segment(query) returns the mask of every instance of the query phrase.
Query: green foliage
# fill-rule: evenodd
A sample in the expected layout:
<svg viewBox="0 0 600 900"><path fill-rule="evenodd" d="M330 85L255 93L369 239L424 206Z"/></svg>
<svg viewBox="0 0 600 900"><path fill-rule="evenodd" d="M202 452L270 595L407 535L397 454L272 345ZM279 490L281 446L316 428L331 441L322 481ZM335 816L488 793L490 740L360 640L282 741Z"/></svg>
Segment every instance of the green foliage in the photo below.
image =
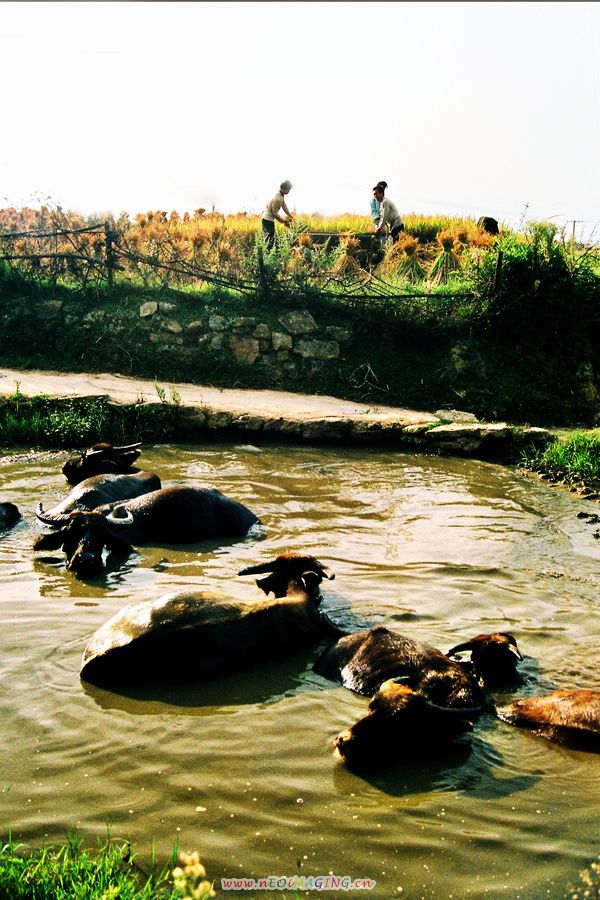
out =
<svg viewBox="0 0 600 900"><path fill-rule="evenodd" d="M600 436L578 432L565 441L556 440L543 450L530 449L522 453L522 464L533 471L545 474L557 481L563 481L567 484L583 484L595 490L600 488Z"/></svg>
<svg viewBox="0 0 600 900"><path fill-rule="evenodd" d="M170 871L167 865L160 871L144 877L127 843L107 840L94 852L84 849L80 839L71 833L66 843L26 853L9 838L0 849L0 896L17 900L70 900L75 897L91 900L174 900L182 894L173 889L169 881Z"/></svg>
<svg viewBox="0 0 600 900"><path fill-rule="evenodd" d="M545 222L530 222L524 235L508 233L499 240L494 251L489 251L470 268L469 275L476 293L480 299L480 319L485 328L503 336L518 336L521 340L533 337L539 342L559 337L563 343L567 337L588 335L590 341L597 337L600 324L600 281L594 272L598 254L598 248L575 255L555 225ZM496 286L498 251L502 253L501 269Z"/></svg>
<svg viewBox="0 0 600 900"><path fill-rule="evenodd" d="M446 284L452 274L460 269L460 264L456 255L452 249L442 249L436 258L432 266L430 273L430 277L433 282L437 284Z"/></svg>
<svg viewBox="0 0 600 900"><path fill-rule="evenodd" d="M116 443L126 443L134 440L153 439L170 434L181 399L173 385L168 399L164 390L160 401L160 411L150 404L119 405L113 404L105 397L82 398L67 400L50 400L43 396L24 398L18 392L13 396L0 400L0 444L7 446L15 445L44 446L55 448L67 448L87 446L99 440L107 440Z"/></svg>

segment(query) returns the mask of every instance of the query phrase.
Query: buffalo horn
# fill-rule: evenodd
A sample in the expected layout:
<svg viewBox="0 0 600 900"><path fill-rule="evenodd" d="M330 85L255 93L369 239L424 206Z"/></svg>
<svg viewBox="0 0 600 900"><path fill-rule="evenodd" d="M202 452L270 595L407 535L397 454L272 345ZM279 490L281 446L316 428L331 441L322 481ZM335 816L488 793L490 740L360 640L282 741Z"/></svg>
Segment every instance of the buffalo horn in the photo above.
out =
<svg viewBox="0 0 600 900"><path fill-rule="evenodd" d="M473 649L473 645L472 641L468 641L455 646L448 651L446 655L449 657L457 653L466 651L470 651Z"/></svg>
<svg viewBox="0 0 600 900"><path fill-rule="evenodd" d="M274 571L276 566L275 561L271 561L266 563L249 566L244 568L238 572L238 575L257 574L261 574Z"/></svg>
<svg viewBox="0 0 600 900"><path fill-rule="evenodd" d="M133 443L133 444L116 447L112 448L116 451L123 452L135 449L142 446L142 442Z"/></svg>
<svg viewBox="0 0 600 900"><path fill-rule="evenodd" d="M95 449L86 450L83 455L87 459L93 457L103 457L115 453L119 454L127 452L137 448L141 446L141 442L133 444L119 447L113 447L112 445Z"/></svg>
<svg viewBox="0 0 600 900"><path fill-rule="evenodd" d="M85 450L82 455L83 459L88 459L92 457L103 457L110 453L114 449L110 446L105 447L94 449Z"/></svg>
<svg viewBox="0 0 600 900"><path fill-rule="evenodd" d="M471 718L480 715L484 708L483 706L471 707L443 707L431 701L424 699L425 706L429 709L437 714L441 713L453 715L457 714L465 718Z"/></svg>
<svg viewBox="0 0 600 900"><path fill-rule="evenodd" d="M39 502L36 511L36 518L45 524L56 525L63 525L67 523L70 518L69 514L58 514L51 516L44 513L42 503Z"/></svg>
<svg viewBox="0 0 600 900"><path fill-rule="evenodd" d="M238 575L258 574L271 573L280 570L284 571L286 563L293 564L299 562L301 558L289 557L282 561L278 558L271 561L246 567L238 571ZM310 568L308 566L306 571L314 571L330 580L335 579L335 574L327 567L322 565L319 561L310 557L306 559L317 565Z"/></svg>
<svg viewBox="0 0 600 900"><path fill-rule="evenodd" d="M118 507L117 509L119 514L116 514L115 510L111 510L106 516L106 520L112 525L131 525L134 521L134 515L124 507ZM120 514L122 510L123 514Z"/></svg>

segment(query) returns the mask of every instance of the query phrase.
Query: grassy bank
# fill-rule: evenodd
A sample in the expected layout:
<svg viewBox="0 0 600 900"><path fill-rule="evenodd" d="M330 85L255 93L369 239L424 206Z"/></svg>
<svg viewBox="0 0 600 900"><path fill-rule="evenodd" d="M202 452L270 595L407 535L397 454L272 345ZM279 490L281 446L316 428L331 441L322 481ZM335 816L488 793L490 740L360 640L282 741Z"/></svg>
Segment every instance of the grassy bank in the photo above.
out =
<svg viewBox="0 0 600 900"><path fill-rule="evenodd" d="M157 384L155 402L123 405L110 402L107 397L87 397L68 399L51 399L43 396L25 397L20 394L18 387L14 394L0 399L0 446L16 446L45 447L55 449L87 446L99 440L106 440L116 444L124 444L135 440L159 442L163 438L168 439L172 433L171 424L176 414L178 403L177 393L173 387L166 390Z"/></svg>
<svg viewBox="0 0 600 900"><path fill-rule="evenodd" d="M107 840L94 851L84 848L80 839L71 834L65 843L28 851L14 844L10 835L0 850L0 896L14 900L71 900L76 897L89 900L174 900L193 897L197 900L206 900L216 895L196 854L177 854L175 850L170 864L158 867L152 852L148 861L136 856L127 842Z"/></svg>
<svg viewBox="0 0 600 900"><path fill-rule="evenodd" d="M141 214L135 221L112 222L122 253L110 287L101 268L80 261L103 251L97 233L76 236L80 259L15 259L0 265L0 360L10 367L99 372L110 371L169 382L185 381L219 387L273 388L311 393L327 393L347 399L422 409L461 408L485 420L553 426L594 426L600 419L600 286L598 249L568 240L550 223L528 223L519 234L503 228L497 238L483 233L472 220L406 216L406 232L400 244L388 245L381 259L365 268L354 233L369 230L368 218L352 217L314 221L300 216L294 231L279 230L276 249L270 254L261 245L258 217L224 216L197 211L186 218L159 212ZM256 317L272 330L280 330L279 317L289 309L309 309L323 330L331 325L349 329L353 336L334 365L322 366L317 374L292 365L285 371L240 363L232 353L216 352L208 344L196 345L193 355L183 357L178 346L151 345L140 321L140 306L149 299L171 308L184 333L201 317ZM0 229L86 224L84 219L23 211L0 211ZM343 239L334 247L316 247L306 230L314 229L340 233ZM24 239L23 253L34 248L34 239ZM220 283L199 277L210 271Z"/></svg>
<svg viewBox="0 0 600 900"><path fill-rule="evenodd" d="M524 467L539 474L556 483L561 483L588 492L600 495L600 430L563 434L555 441L542 450L524 451L521 462Z"/></svg>

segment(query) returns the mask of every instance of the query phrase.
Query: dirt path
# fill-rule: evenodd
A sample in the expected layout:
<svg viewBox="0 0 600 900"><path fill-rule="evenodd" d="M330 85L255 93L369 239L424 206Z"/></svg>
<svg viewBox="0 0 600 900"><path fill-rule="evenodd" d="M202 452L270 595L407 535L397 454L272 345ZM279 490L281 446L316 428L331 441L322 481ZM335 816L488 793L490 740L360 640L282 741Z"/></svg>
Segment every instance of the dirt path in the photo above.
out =
<svg viewBox="0 0 600 900"><path fill-rule="evenodd" d="M391 420L400 425L435 423L440 420L431 413L392 407L347 401L328 396L300 394L270 390L222 389L182 383L158 382L159 390L164 390L167 401L171 399L175 390L184 406L219 412L269 418L283 417L303 421L317 419L338 418L375 421L388 424ZM11 396L17 389L25 396L44 395L57 398L108 395L114 402L133 403L141 401L157 403L159 399L156 382L105 373L95 374L24 371L0 368L0 395Z"/></svg>

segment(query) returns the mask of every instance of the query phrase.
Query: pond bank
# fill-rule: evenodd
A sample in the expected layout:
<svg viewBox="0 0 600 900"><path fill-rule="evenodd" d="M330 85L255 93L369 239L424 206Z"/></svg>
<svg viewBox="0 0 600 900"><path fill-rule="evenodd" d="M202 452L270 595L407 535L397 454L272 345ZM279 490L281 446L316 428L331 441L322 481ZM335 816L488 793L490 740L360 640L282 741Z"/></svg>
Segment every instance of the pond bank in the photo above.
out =
<svg viewBox="0 0 600 900"><path fill-rule="evenodd" d="M103 398L125 410L156 412L161 421L161 430L174 440L194 440L208 437L280 440L304 443L382 445L411 448L424 452L512 460L523 447L543 447L554 438L552 433L544 428L511 426L505 423L450 421L461 417L453 411L433 413L402 408L349 401L328 396L253 389L222 389L185 383L162 383L107 373L93 374L19 370L0 368L0 396L5 398L42 396L60 403L73 398ZM164 413L167 408L169 414L167 423Z"/></svg>

